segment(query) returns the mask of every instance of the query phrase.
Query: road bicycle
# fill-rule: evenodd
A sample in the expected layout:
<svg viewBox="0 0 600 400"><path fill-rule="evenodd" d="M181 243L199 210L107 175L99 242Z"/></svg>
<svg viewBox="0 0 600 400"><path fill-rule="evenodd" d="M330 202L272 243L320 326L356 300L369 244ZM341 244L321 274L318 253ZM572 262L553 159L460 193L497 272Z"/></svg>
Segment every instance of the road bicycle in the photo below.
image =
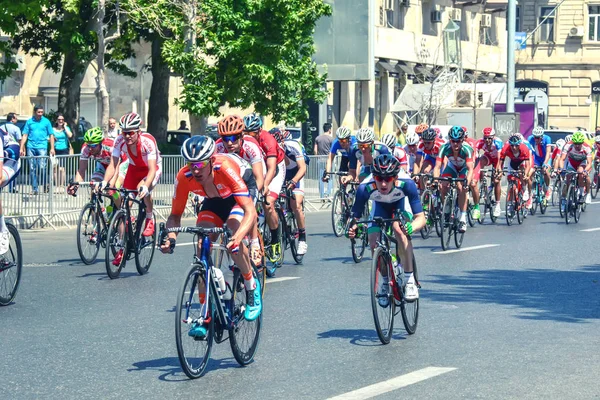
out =
<svg viewBox="0 0 600 400"><path fill-rule="evenodd" d="M522 184L523 170L516 171L507 169L503 169L503 173L508 173L507 178L508 184L506 196L505 213L507 225L511 226L514 222L515 215L517 218L518 224L522 224L526 216L527 212L525 204L526 203L523 199L523 189Z"/></svg>
<svg viewBox="0 0 600 400"><path fill-rule="evenodd" d="M600 166L600 161L597 160L599 159L595 159L594 162L594 170L593 177L591 181L591 198L596 199L598 192L600 189L600 171L599 173Z"/></svg>
<svg viewBox="0 0 600 400"><path fill-rule="evenodd" d="M376 217L371 220L358 221L359 225L373 223L380 228L379 238L373 256L371 275L371 302L374 321L378 337L383 344L389 344L393 332L394 318L397 314L396 307L400 308L404 327L409 334L415 334L417 327L419 312L419 299L411 300L406 300L405 293L407 281L401 261L397 260L398 265L394 267L391 244L398 245L393 233L390 228L392 223L398 221L402 227L407 222L401 212L397 212L398 216L390 219L384 219L380 217ZM415 283L420 289L417 266L413 253L413 272ZM387 290L381 290L384 285L389 285ZM381 298L386 298L389 300L380 302ZM410 241L411 237L407 235Z"/></svg>
<svg viewBox="0 0 600 400"><path fill-rule="evenodd" d="M77 246L80 257L84 264L90 265L95 262L100 249L106 247L106 240L109 222L116 209L115 202L113 196L105 193L99 192L93 189L95 182L71 182L71 185L77 185L80 187L88 187L92 188L90 198L90 202L84 206L80 214L77 227Z"/></svg>
<svg viewBox="0 0 600 400"><path fill-rule="evenodd" d="M552 187L551 202L552 206L558 206L559 208L560 216L563 217L563 211L560 207L561 200L562 196L562 189L564 182L563 176L555 171L551 175L555 175L554 180Z"/></svg>
<svg viewBox="0 0 600 400"><path fill-rule="evenodd" d="M489 214L492 223L496 222L498 217L494 216L494 210L496 206L495 187L495 182L497 178L496 170L494 168L490 170L482 171L482 175L479 183L480 203L481 214L478 220L479 224L483 224L485 222L486 214ZM489 183L487 182L489 177Z"/></svg>
<svg viewBox="0 0 600 400"><path fill-rule="evenodd" d="M202 376L209 361L213 343L221 343L228 339L235 359L242 366L250 364L253 360L258 346L262 321L262 313L255 321L249 321L244 318L246 303L246 291L243 278L238 268L234 264L225 245L211 242L210 235L217 234L222 236L221 243L228 243L232 233L226 226L212 228L190 227L165 228L164 223L160 223L160 243L164 243L169 232L194 234L196 243L200 246L200 257L194 249L192 265L177 296L175 323L175 333L178 356L183 371L189 378L194 379ZM202 338L189 336L189 331L199 325L206 326L207 334ZM233 270L233 277L231 286L224 278L221 270ZM220 265L214 264L210 251L219 253ZM257 271L253 266L253 274L256 278Z"/></svg>
<svg viewBox="0 0 600 400"><path fill-rule="evenodd" d="M303 254L298 254L299 230L295 215L292 210L291 202L292 198L296 198L294 192L288 188L286 183L284 188L283 188L278 199L280 204L279 210L283 216L284 225L283 234L284 247L282 247L282 254L285 250L290 249L293 258L296 264L301 264L304 256ZM304 213L304 201L301 206Z"/></svg>
<svg viewBox="0 0 600 400"><path fill-rule="evenodd" d="M146 206L142 199L137 198L138 191L134 190L111 188L105 190L115 190L119 192L124 200L121 208L115 213L110 222L108 230L106 242L107 242L105 260L106 269L108 276L112 279L117 278L129 259L134 258L137 270L140 275L146 274L150 267L153 257L156 245L156 228L152 236L148 237L142 235L145 226L146 212ZM132 208L137 208L137 216L132 214ZM156 227L156 220L154 214L152 217Z"/></svg>
<svg viewBox="0 0 600 400"><path fill-rule="evenodd" d="M356 192L355 188L358 184L349 183L345 185L340 184L339 188L334 194L332 202L332 225L335 237L340 237L344 234L347 224L351 216L351 210ZM341 177L347 175L347 172L325 172L324 176L329 175L333 175Z"/></svg>
<svg viewBox="0 0 600 400"><path fill-rule="evenodd" d="M10 304L14 299L20 284L23 265L23 252L21 239L17 229L10 221L5 223L9 233L9 247L8 251L0 256L0 306L5 306Z"/></svg>
<svg viewBox="0 0 600 400"><path fill-rule="evenodd" d="M429 238L433 229L435 229L438 236L441 236L440 222L441 206L441 195L439 191L439 188L436 183L431 180L431 174L425 174L421 173L413 176L425 180L424 185L424 189L421 195L421 202L426 220L426 224L420 231L421 237L425 239Z"/></svg>
<svg viewBox="0 0 600 400"><path fill-rule="evenodd" d="M441 240L442 248L444 251L449 249L451 237L454 237L456 248L460 248L462 245L464 237L464 232L459 232L459 218L458 218L460 211L458 203L458 190L457 183L460 182L466 183L466 178L458 178L446 177L444 178L436 178L436 180L449 182L449 189L443 202L441 218Z"/></svg>
<svg viewBox="0 0 600 400"><path fill-rule="evenodd" d="M532 194L532 206L529 211L531 215L535 215L535 214L539 205L541 215L542 214L545 214L547 207L546 192L548 187L545 182L544 177L544 168L537 166L534 167L535 171L533 177Z"/></svg>
<svg viewBox="0 0 600 400"><path fill-rule="evenodd" d="M351 250L354 263L359 263L362 261L364 254L366 250L369 246L368 241L368 232L367 225L360 223L357 228L356 234L354 238L350 239L351 243ZM369 212L368 207L365 207L364 212L363 210L362 218L366 220L369 216ZM347 222L350 223L351 219Z"/></svg>
<svg viewBox="0 0 600 400"><path fill-rule="evenodd" d="M584 172L570 171L566 171L565 175L565 183L567 186L567 193L565 198L561 201L565 203L564 216L566 224L570 223L572 217L575 223L579 222L581 214L585 209L585 195L580 195L581 187L579 184L579 179L580 175L584 175Z"/></svg>

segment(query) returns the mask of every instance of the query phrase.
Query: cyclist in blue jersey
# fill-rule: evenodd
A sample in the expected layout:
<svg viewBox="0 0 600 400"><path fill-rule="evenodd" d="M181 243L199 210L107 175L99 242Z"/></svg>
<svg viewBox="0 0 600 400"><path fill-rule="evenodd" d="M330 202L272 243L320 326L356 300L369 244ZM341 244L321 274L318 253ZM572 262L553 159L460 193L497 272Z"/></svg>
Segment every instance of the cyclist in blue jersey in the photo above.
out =
<svg viewBox="0 0 600 400"><path fill-rule="evenodd" d="M371 171L371 164L376 157L382 154L390 154L389 149L383 143L375 141L375 136L374 131L370 128L361 128L356 135L357 144L350 149L349 156L349 175L341 178L341 182L344 184L357 179L361 181L369 175ZM359 170L360 174L357 174L357 170ZM360 161L360 168L358 164Z"/></svg>
<svg viewBox="0 0 600 400"><path fill-rule="evenodd" d="M552 141L549 136L544 134L544 128L538 126L533 129L532 135L528 139L528 141L531 146L532 153L534 156L534 166L543 167L544 171L544 178L547 188L545 195L546 200L550 200L551 195L550 178L550 161L552 153ZM530 177L528 185L529 190L531 191L533 181Z"/></svg>
<svg viewBox="0 0 600 400"><path fill-rule="evenodd" d="M401 168L400 163L392 154L382 154L375 158L372 164L372 174L359 185L352 211L352 219L349 224L348 236L353 239L356 235L357 221L363 214L366 203L370 200L374 202L372 214L373 217L392 218L396 212L403 212L407 218L405 225L401 227L399 222L393 222L392 227L397 243L397 254L400 258L407 278L406 293L407 300L414 300L418 298L418 288L412 275L413 267L413 246L407 236L421 229L426 223L416 184L409 178L398 178ZM368 227L369 243L372 251L376 248L380 227L371 225ZM378 290L380 305L387 306L381 302L389 301L387 296L388 284L382 284ZM410 206L413 216L406 212L406 200Z"/></svg>
<svg viewBox="0 0 600 400"><path fill-rule="evenodd" d="M333 161L338 152L341 154L341 160L339 170L341 172L348 171L348 165L349 163L348 154L350 150L356 143L356 138L352 136L352 132L349 128L342 126L337 129L336 134L336 138L332 144L324 173L322 179L323 182L329 182L329 177L328 172L331 172Z"/></svg>

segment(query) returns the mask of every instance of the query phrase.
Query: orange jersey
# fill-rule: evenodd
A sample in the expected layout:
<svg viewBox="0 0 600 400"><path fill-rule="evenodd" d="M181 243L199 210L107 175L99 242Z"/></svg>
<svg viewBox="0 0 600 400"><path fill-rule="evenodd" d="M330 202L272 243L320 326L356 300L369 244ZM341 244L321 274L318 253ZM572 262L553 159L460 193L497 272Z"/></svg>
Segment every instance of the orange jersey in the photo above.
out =
<svg viewBox="0 0 600 400"><path fill-rule="evenodd" d="M213 170L213 183L217 190L219 197L224 199L232 196L236 199L236 203L241 206L244 204L244 198L250 199L249 191L241 175L240 166L233 157L226 154L216 154L211 157ZM194 178L189 167L186 165L181 168L176 177L174 187L174 191L171 214L176 215L182 215L185 209L187 202L189 193L192 192L203 197L209 198L202 184Z"/></svg>

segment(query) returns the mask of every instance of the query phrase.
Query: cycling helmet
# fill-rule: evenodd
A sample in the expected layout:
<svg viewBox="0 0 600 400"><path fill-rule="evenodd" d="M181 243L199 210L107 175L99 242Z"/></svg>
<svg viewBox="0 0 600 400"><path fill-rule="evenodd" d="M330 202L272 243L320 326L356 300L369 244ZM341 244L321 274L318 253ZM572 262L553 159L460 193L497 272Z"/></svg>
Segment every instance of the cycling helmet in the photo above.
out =
<svg viewBox="0 0 600 400"><path fill-rule="evenodd" d="M238 135L242 133L245 127L244 122L240 116L234 115L229 115L218 122L217 129L219 135L221 136L234 135Z"/></svg>
<svg viewBox="0 0 600 400"><path fill-rule="evenodd" d="M207 136L199 135L197 136L193 136L185 140L181 148L181 154L186 161L190 162L194 162L203 161L208 159L214 154L215 150L215 143L212 138Z"/></svg>
<svg viewBox="0 0 600 400"><path fill-rule="evenodd" d="M465 135L465 133L461 126L453 126L449 131L448 136L450 140L460 140L464 139Z"/></svg>
<svg viewBox="0 0 600 400"><path fill-rule="evenodd" d="M376 176L387 177L394 176L398 175L401 167L399 161L393 155L389 154L383 154L376 157L373 161L371 169L372 173Z"/></svg>
<svg viewBox="0 0 600 400"><path fill-rule="evenodd" d="M409 133L406 137L406 144L409 145L416 145L418 144L420 139L418 135L415 133Z"/></svg>
<svg viewBox="0 0 600 400"><path fill-rule="evenodd" d="M544 130L541 126L537 126L533 129L532 134L535 137L542 137L544 134Z"/></svg>
<svg viewBox="0 0 600 400"><path fill-rule="evenodd" d="M142 121L140 116L136 113L131 112L122 116L119 122L120 129L124 132L129 132L138 130L140 128Z"/></svg>
<svg viewBox="0 0 600 400"><path fill-rule="evenodd" d="M575 132L572 136L572 140L573 144L582 144L584 143L586 139L584 134L583 133L578 131L579 132Z"/></svg>
<svg viewBox="0 0 600 400"><path fill-rule="evenodd" d="M522 138L520 133L514 133L512 134L511 134L508 140L509 144L512 145L518 145L522 143Z"/></svg>
<svg viewBox="0 0 600 400"><path fill-rule="evenodd" d="M395 148L397 141L395 134L391 133L390 133L383 135L381 138L381 142L385 144L391 151Z"/></svg>
<svg viewBox="0 0 600 400"><path fill-rule="evenodd" d="M344 126L340 126L336 131L336 135L338 139L343 139L350 138L352 131L348 128Z"/></svg>
<svg viewBox="0 0 600 400"><path fill-rule="evenodd" d="M493 137L495 136L495 132L493 128L491 127L487 127L483 129L483 133L484 137Z"/></svg>
<svg viewBox="0 0 600 400"><path fill-rule="evenodd" d="M571 141L573 135L569 135L571 134L567 135L566 135L564 139L566 143L572 142Z"/></svg>
<svg viewBox="0 0 600 400"><path fill-rule="evenodd" d="M461 127L463 130L465 134L465 135L463 136L468 137L468 130L465 126L461 126Z"/></svg>
<svg viewBox="0 0 600 400"><path fill-rule="evenodd" d="M440 139L442 136L441 131L438 127L434 127L433 129Z"/></svg>
<svg viewBox="0 0 600 400"><path fill-rule="evenodd" d="M243 118L243 122L245 126L245 130L248 131L253 132L257 131L262 128L263 122L261 118L256 113L252 113L247 115Z"/></svg>
<svg viewBox="0 0 600 400"><path fill-rule="evenodd" d="M416 133L420 135L424 132L422 131L424 131L429 128L428 124L424 123L420 123L415 129L415 133Z"/></svg>
<svg viewBox="0 0 600 400"><path fill-rule="evenodd" d="M595 143L600 143L600 134L599 136L595 136L594 141L595 139ZM558 144L558 141L557 142Z"/></svg>
<svg viewBox="0 0 600 400"><path fill-rule="evenodd" d="M85 132L84 137L83 139L85 143L95 144L100 143L103 141L104 137L102 130L100 127L93 127Z"/></svg>
<svg viewBox="0 0 600 400"><path fill-rule="evenodd" d="M434 129L430 128L427 129L422 132L422 133L421 137L423 141L432 141L436 139L437 137L437 135Z"/></svg>
<svg viewBox="0 0 600 400"><path fill-rule="evenodd" d="M557 147L562 150L566 143L564 139L558 139L555 144L556 144Z"/></svg>
<svg viewBox="0 0 600 400"><path fill-rule="evenodd" d="M375 135L373 129L369 128L362 128L357 131L356 138L358 143L366 143L373 142L375 139Z"/></svg>
<svg viewBox="0 0 600 400"><path fill-rule="evenodd" d="M282 136L284 141L293 139L292 136L291 132L283 127L282 132Z"/></svg>
<svg viewBox="0 0 600 400"><path fill-rule="evenodd" d="M279 144L283 143L284 139L285 141L284 134L280 128L278 127L273 127L269 132L275 139Z"/></svg>

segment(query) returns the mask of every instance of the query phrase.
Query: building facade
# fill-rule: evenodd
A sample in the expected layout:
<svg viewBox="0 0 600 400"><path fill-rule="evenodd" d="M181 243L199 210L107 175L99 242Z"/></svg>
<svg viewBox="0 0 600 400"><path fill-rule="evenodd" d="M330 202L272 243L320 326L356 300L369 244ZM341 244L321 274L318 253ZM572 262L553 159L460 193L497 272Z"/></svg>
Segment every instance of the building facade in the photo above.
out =
<svg viewBox="0 0 600 400"><path fill-rule="evenodd" d="M574 0L537 2L532 0L519 0L517 8L516 31L527 32L529 39L516 54L516 95L519 101L538 101L538 124L547 127L553 126L563 129L574 129L581 127L593 131L600 123L598 112L598 104L600 100L600 1Z"/></svg>

